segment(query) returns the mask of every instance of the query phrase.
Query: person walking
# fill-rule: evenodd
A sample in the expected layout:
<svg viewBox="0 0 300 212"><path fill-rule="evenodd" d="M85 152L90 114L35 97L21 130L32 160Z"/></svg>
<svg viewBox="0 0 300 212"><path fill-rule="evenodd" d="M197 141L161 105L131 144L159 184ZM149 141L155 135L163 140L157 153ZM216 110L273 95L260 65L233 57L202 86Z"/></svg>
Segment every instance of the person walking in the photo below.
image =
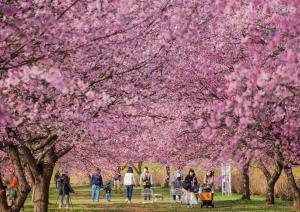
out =
<svg viewBox="0 0 300 212"><path fill-rule="evenodd" d="M126 194L127 200L126 198L127 203L131 203L132 196L133 190L133 186L136 185L136 181L135 176L134 176L132 167L128 167L128 170L124 177L124 186L126 186Z"/></svg>
<svg viewBox="0 0 300 212"><path fill-rule="evenodd" d="M100 169L96 169L95 173L93 174L91 178L92 190L92 195L91 193L92 199L93 204L95 200L96 197L96 201L99 202L100 197L101 193L100 194L101 190L102 186L103 188L103 180L101 175L101 171Z"/></svg>
<svg viewBox="0 0 300 212"><path fill-rule="evenodd" d="M152 175L149 172L148 167L144 167L144 170L140 177L140 185L143 185L144 189L144 200L151 199L151 194L150 196L149 188L150 190L153 183L152 179Z"/></svg>
<svg viewBox="0 0 300 212"><path fill-rule="evenodd" d="M115 174L114 181L114 185L115 193L118 194L116 193L121 193L121 169L119 166L118 169L116 173Z"/></svg>
<svg viewBox="0 0 300 212"><path fill-rule="evenodd" d="M70 193L75 193L75 192L71 186L70 183L70 178L67 171L61 175L61 177L59 183L59 207L60 209L64 207L63 206L64 198L66 198L66 208L69 209L70 207Z"/></svg>
<svg viewBox="0 0 300 212"><path fill-rule="evenodd" d="M106 199L109 203L111 200L111 193L112 189L111 182L107 182L105 186L106 198Z"/></svg>
<svg viewBox="0 0 300 212"><path fill-rule="evenodd" d="M198 202L196 197L194 193L194 189L198 184L197 177L196 179L195 171L192 169L190 169L188 174L185 178L185 179L183 183L183 187L185 190L185 198L184 198L188 208L193 208Z"/></svg>

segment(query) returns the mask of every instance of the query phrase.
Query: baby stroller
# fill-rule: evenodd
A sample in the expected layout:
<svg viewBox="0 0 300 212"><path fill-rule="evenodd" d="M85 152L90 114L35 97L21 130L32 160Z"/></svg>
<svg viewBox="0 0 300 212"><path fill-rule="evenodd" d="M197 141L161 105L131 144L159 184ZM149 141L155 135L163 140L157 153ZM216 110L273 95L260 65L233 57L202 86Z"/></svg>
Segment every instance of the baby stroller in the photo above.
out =
<svg viewBox="0 0 300 212"><path fill-rule="evenodd" d="M181 198L183 193L182 190L182 188L171 188L170 193L170 198L172 203L181 202Z"/></svg>
<svg viewBox="0 0 300 212"><path fill-rule="evenodd" d="M214 207L213 198L213 196L212 189L208 187L204 188L202 188L202 189L199 196L200 196L201 202L202 200L201 207L202 208L204 206L208 207L206 208L213 207Z"/></svg>
<svg viewBox="0 0 300 212"><path fill-rule="evenodd" d="M143 203L153 203L153 190L150 188L147 188L143 189L143 190L141 194L143 199Z"/></svg>

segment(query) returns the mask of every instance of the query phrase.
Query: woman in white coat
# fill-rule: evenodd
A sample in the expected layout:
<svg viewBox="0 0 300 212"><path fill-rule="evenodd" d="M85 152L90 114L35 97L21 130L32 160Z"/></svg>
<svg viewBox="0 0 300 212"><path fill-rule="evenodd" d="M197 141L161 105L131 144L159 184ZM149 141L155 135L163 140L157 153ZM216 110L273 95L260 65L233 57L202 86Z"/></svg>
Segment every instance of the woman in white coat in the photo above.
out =
<svg viewBox="0 0 300 212"><path fill-rule="evenodd" d="M126 191L127 200L125 200L129 203L131 203L132 196L133 190L133 186L137 185L136 184L136 181L135 176L134 176L132 167L129 167L127 172L124 177L124 184L126 187L126 189L127 193Z"/></svg>

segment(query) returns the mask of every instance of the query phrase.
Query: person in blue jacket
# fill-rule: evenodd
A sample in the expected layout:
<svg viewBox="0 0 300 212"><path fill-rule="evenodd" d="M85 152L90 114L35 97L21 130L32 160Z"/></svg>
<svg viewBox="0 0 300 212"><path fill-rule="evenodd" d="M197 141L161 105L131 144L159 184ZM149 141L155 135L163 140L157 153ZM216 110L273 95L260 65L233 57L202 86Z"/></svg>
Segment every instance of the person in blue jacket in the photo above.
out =
<svg viewBox="0 0 300 212"><path fill-rule="evenodd" d="M95 173L93 174L91 178L92 192L92 201L94 202L96 198L97 202L99 202L100 197L100 193L101 189L103 186L103 180L101 175L101 171L100 169L96 169Z"/></svg>

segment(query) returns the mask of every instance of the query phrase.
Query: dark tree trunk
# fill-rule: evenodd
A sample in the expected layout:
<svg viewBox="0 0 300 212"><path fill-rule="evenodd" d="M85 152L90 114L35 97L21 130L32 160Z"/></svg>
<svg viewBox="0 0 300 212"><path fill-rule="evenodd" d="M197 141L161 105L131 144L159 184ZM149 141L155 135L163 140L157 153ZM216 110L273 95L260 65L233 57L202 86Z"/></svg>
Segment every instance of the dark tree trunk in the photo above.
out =
<svg viewBox="0 0 300 212"><path fill-rule="evenodd" d="M35 182L34 186L35 190L33 200L34 208L34 212L47 212L48 210L49 189L51 179L56 161L56 158L53 157L54 153L53 149L52 151L50 150L45 156L44 161L43 159L43 164L40 165L40 168L39 175L35 177Z"/></svg>
<svg viewBox="0 0 300 212"><path fill-rule="evenodd" d="M11 209L10 208L7 203L6 194L6 189L5 185L4 185L2 180L1 173L0 174L0 211L3 212L7 212Z"/></svg>
<svg viewBox="0 0 300 212"><path fill-rule="evenodd" d="M250 187L249 172L249 168L250 162L248 162L243 166L242 173L243 189L242 200L250 200Z"/></svg>
<svg viewBox="0 0 300 212"><path fill-rule="evenodd" d="M293 191L293 206L296 211L300 211L300 190L297 185L292 171L292 167L288 166L284 166L284 170L286 174L288 181L289 186L290 186Z"/></svg>
<svg viewBox="0 0 300 212"><path fill-rule="evenodd" d="M273 174L271 174L269 170L267 168L262 161L259 161L260 168L266 178L267 182L266 201L267 204L274 204L275 202L275 185L281 174L283 168L280 162L278 161L276 161L275 165L275 169Z"/></svg>
<svg viewBox="0 0 300 212"><path fill-rule="evenodd" d="M142 175L142 169L143 161L139 161L138 160L137 167L133 164L132 163L132 167L140 177L141 173Z"/></svg>
<svg viewBox="0 0 300 212"><path fill-rule="evenodd" d="M53 135L36 145L34 150L39 151L44 150L40 153L37 159L29 148L25 146L21 146L20 148L28 166L29 172L31 176L32 180L32 187L34 188L33 201L34 208L34 212L47 212L48 208L49 188L54 168L57 161L60 157L64 155L72 149L71 146L61 150L57 152L55 152L54 142L59 138L55 135Z"/></svg>
<svg viewBox="0 0 300 212"><path fill-rule="evenodd" d="M165 180L164 185L165 188L169 187L170 179L170 167L168 164L166 167L166 176Z"/></svg>

